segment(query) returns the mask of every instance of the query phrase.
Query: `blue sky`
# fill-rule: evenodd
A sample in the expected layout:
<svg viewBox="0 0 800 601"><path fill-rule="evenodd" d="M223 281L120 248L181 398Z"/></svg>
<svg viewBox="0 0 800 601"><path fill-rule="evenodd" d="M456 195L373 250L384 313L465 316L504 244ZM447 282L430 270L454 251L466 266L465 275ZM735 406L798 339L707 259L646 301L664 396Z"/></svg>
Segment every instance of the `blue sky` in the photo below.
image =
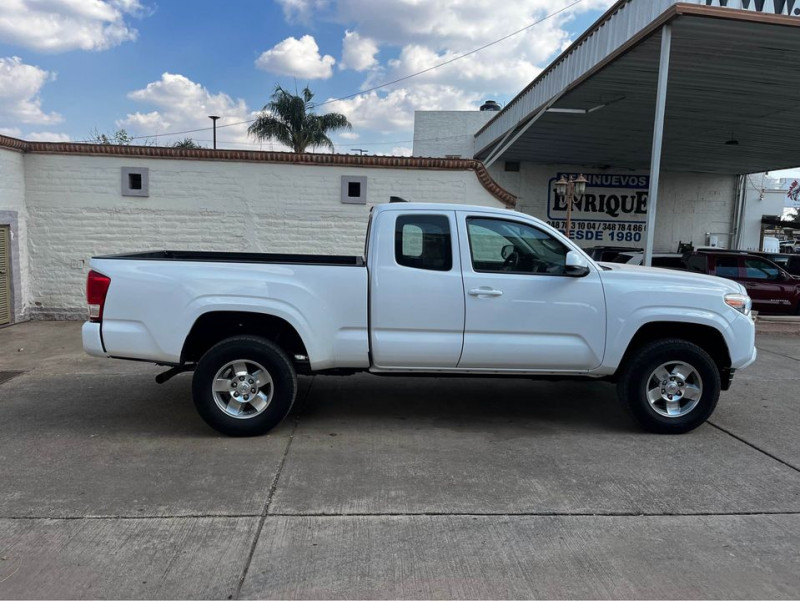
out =
<svg viewBox="0 0 800 601"><path fill-rule="evenodd" d="M3 0L0 10L0 133L30 139L85 140L93 129L106 133L124 127L133 136L149 136L148 143L166 144L188 135L203 145L211 144L210 130L171 136L167 134L210 126L207 114L221 114L220 125L252 119L278 84L290 89L309 85L320 102L345 96L420 70L469 51L543 18L547 20L504 42L445 67L379 91L319 107L345 113L354 125L352 133L333 136L339 153L355 147L382 154L410 153L414 109L475 110L487 97L506 103L612 3L607 0L554 0L519 0L504 3L488 0L233 0L226 2L198 0ZM282 149L278 144L260 143L246 135L246 124L219 128L218 147Z"/></svg>
<svg viewBox="0 0 800 601"><path fill-rule="evenodd" d="M167 145L188 136L204 146L211 146L210 114L219 114L218 148L288 150L275 142L260 142L247 135L247 123L255 117L278 84L290 90L310 85L318 103L355 94L352 98L323 105L317 110L344 112L353 124L353 131L331 135L338 153L362 147L372 154L411 154L414 110L476 110L485 99L510 100L612 4L614 0L228 0L0 0L0 133L31 140L86 140L93 130L108 133L122 127L140 143ZM515 36L447 66L374 92L366 92L369 88L420 71L494 41L538 21L542 22ZM773 172L773 176L800 176L800 169L787 172Z"/></svg>

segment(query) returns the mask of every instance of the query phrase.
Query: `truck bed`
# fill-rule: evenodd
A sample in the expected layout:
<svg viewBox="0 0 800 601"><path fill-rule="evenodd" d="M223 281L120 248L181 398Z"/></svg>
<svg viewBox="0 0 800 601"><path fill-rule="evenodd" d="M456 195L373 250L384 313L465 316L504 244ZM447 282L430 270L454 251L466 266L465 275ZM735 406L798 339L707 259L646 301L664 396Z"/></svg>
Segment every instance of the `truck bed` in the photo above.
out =
<svg viewBox="0 0 800 601"><path fill-rule="evenodd" d="M363 256L332 255L290 254L226 252L192 251L178 250L161 250L144 252L99 256L92 258L99 259L169 261L212 262L241 263L315 265L364 267Z"/></svg>

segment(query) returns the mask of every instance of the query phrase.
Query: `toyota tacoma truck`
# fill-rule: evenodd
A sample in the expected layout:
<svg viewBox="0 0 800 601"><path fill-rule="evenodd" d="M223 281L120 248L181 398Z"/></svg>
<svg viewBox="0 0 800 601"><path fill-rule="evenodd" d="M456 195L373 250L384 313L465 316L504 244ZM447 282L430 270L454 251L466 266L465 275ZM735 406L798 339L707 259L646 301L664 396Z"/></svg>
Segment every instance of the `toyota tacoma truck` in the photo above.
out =
<svg viewBox="0 0 800 601"><path fill-rule="evenodd" d="M396 202L377 206L371 212L363 256L338 256L171 251L146 252L92 258L87 283L89 318L82 330L84 350L94 356L147 361L171 368L157 377L159 382L183 371L193 371L192 396L198 412L212 428L234 437L267 433L287 415L297 394L297 374L348 374L364 370L379 375L586 378L616 382L619 399L644 428L658 433L682 433L701 425L713 412L721 390L729 389L735 370L750 365L756 357L750 299L741 285L719 277L636 266L596 263L561 233L533 217L513 211L471 206Z"/></svg>

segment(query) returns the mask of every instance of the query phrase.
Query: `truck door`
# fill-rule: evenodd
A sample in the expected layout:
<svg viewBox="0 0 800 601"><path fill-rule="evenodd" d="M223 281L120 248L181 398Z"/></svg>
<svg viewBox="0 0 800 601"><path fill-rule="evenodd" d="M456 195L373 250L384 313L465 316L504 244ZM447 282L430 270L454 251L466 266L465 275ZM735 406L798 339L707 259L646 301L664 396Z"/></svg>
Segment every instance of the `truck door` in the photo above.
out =
<svg viewBox="0 0 800 601"><path fill-rule="evenodd" d="M370 268L370 338L373 365L380 368L453 368L457 366L462 347L464 320L464 296L454 211L381 211L372 226L371 254L368 261Z"/></svg>
<svg viewBox="0 0 800 601"><path fill-rule="evenodd" d="M459 222L466 308L464 347L458 367L555 371L580 371L595 368L602 362L605 347L606 317L605 299L599 274L594 268L583 278L564 276L567 247L547 232L528 223L511 219L488 217L459 212Z"/></svg>

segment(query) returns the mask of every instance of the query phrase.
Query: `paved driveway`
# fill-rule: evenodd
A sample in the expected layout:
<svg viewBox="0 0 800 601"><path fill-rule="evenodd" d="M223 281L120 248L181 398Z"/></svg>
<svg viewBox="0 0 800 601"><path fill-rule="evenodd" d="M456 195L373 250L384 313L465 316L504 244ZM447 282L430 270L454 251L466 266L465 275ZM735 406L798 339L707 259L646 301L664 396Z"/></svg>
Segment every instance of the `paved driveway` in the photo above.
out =
<svg viewBox="0 0 800 601"><path fill-rule="evenodd" d="M161 386L152 379L161 369L142 363L95 359L81 354L77 323L27 323L0 330L0 598L61 597L474 598L497 597L787 598L800 596L800 419L797 403L800 336L760 335L758 364L740 373L710 422L689 435L673 437L644 434L618 409L612 385L491 379L398 379L367 376L303 378L294 414L267 437L227 439L208 429L196 414L190 400L190 375L182 375Z"/></svg>

